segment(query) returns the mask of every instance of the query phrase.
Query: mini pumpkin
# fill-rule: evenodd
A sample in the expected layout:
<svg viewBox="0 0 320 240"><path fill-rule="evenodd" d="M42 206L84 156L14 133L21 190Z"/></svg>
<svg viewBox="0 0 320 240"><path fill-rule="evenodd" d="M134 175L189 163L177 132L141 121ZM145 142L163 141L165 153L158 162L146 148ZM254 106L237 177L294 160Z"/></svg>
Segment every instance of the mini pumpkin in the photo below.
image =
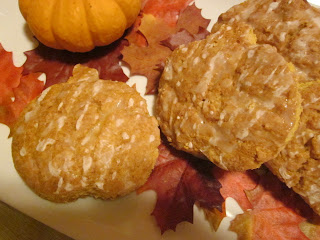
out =
<svg viewBox="0 0 320 240"><path fill-rule="evenodd" d="M84 52L92 50L96 46L102 46L110 44L121 37L126 29L132 25L139 13L141 6L141 0L19 0L19 7L22 14L28 24L30 29L40 42L47 46L57 49L65 49L74 52Z"/></svg>

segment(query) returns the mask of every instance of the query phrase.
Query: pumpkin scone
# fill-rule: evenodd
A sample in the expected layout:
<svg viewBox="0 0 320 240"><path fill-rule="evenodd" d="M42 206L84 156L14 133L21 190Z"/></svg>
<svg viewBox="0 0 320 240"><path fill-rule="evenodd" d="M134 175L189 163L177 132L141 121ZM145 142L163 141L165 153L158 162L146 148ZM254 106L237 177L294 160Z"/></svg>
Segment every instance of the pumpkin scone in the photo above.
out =
<svg viewBox="0 0 320 240"><path fill-rule="evenodd" d="M320 26L319 22L320 16L320 10L312 6L305 0L248 0L231 8L226 12L220 15L218 21L213 27L212 32L218 31L222 24L237 22L244 22L252 26L257 37L257 42L272 45L276 47L278 51L288 62L292 62L296 68L303 76L299 81L314 81L320 79Z"/></svg>
<svg viewBox="0 0 320 240"><path fill-rule="evenodd" d="M163 74L160 79L159 92L156 104L156 111L161 129L173 146L197 156L207 158L221 168L229 170L242 170L258 168L261 164L274 158L284 147L294 133L299 119L301 98L298 90L297 77L293 66L287 63L274 47L267 45L258 45L252 29L249 25L239 23L232 25L222 25L220 29L203 40L194 42L186 46L182 46L175 50L167 60Z"/></svg>
<svg viewBox="0 0 320 240"><path fill-rule="evenodd" d="M280 153L278 157L273 160L268 162L267 165L271 171L281 179L289 187L302 196L309 205L320 215L320 149L320 82L316 81L308 84L303 84L301 92L302 98L302 105L303 109L298 129L292 139Z"/></svg>
<svg viewBox="0 0 320 240"><path fill-rule="evenodd" d="M149 115L146 102L135 89L130 87L124 83L104 80L99 80L97 70L78 65L74 67L73 75L68 82L54 85L48 88L36 99L27 106L19 118L12 131L13 140L12 147L12 152L15 168L22 178L31 189L41 197L56 202L69 202L88 195L99 198L110 199L130 193L145 183L154 166L158 153L158 146L160 142L160 133L156 119Z"/></svg>

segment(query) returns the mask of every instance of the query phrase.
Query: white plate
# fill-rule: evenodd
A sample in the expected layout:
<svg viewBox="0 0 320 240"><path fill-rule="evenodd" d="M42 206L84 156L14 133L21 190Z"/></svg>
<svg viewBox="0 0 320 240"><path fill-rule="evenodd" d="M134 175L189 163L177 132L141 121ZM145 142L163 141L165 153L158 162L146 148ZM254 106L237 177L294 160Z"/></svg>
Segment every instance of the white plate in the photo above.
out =
<svg viewBox="0 0 320 240"><path fill-rule="evenodd" d="M57 204L41 199L30 190L19 177L14 168L11 155L11 139L7 139L9 128L0 123L0 200L30 216L75 239L83 240L122 239L137 239L141 240L160 239L172 240L177 239L199 239L206 240L217 239L230 240L235 239L237 234L227 231L230 220L241 211L233 199L227 199L227 217L223 221L219 231L215 233L205 219L202 211L194 206L194 224L184 222L179 224L175 232L170 230L161 235L160 230L156 225L155 220L150 214L155 204L156 196L152 191L146 192L138 196L134 193L128 196L112 201L105 201L88 198L67 204ZM26 59L22 52L35 48L37 44L33 39L20 13L17 0L1 0L0 11L0 42L7 51L12 51L14 55L14 63L18 66L22 65ZM202 9L203 16L212 20L209 29L220 14L241 1L237 0L196 0L196 6ZM138 89L143 95L146 81L142 84L138 81ZM153 98L148 95L147 99L150 110L153 103ZM129 80L130 85L141 77L134 77ZM319 0L313 0L314 3Z"/></svg>

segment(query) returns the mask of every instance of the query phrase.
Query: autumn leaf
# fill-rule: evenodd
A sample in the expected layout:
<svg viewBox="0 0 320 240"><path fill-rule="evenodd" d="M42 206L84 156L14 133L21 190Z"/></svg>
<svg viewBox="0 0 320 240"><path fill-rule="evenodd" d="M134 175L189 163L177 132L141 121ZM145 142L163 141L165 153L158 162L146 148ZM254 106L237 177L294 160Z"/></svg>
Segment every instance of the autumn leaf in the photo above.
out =
<svg viewBox="0 0 320 240"><path fill-rule="evenodd" d="M128 45L133 44L141 47L145 47L148 45L147 40L143 34L139 31L139 28L141 24L141 20L143 17L143 15L141 11L140 13L133 25L127 32L127 34L123 37L128 41Z"/></svg>
<svg viewBox="0 0 320 240"><path fill-rule="evenodd" d="M247 199L246 191L256 188L259 182L259 175L254 171L239 172L235 172L227 171L216 167L214 174L215 178L223 185L220 191L224 199L231 197L237 201L237 202L243 210L251 209L253 204Z"/></svg>
<svg viewBox="0 0 320 240"><path fill-rule="evenodd" d="M210 21L201 17L201 11L194 4L187 7L179 10L180 14L178 20L175 19L174 24L168 24L164 18L160 15L148 10L149 11L142 10L146 13L153 13L151 14L145 14L138 20L140 26L135 25L134 30L130 32L126 38L130 44L122 50L123 57L123 61L129 65L132 75L142 75L148 78L146 93L151 94L156 93L159 79L164 67L165 59L171 54L172 50L181 43L185 44L191 41L202 39L209 33L204 29L206 29ZM174 7L174 15L178 9ZM176 3L179 7L182 1ZM173 6L168 6L169 10ZM191 17L194 21L190 22Z"/></svg>
<svg viewBox="0 0 320 240"><path fill-rule="evenodd" d="M178 20L176 28L178 31L170 36L168 39L161 41L162 45L167 46L172 51L182 44L187 44L194 41L203 39L210 34L209 33L206 28L207 28L211 20L203 18L201 14L201 10L199 9L193 4L184 10L180 16Z"/></svg>
<svg viewBox="0 0 320 240"><path fill-rule="evenodd" d="M162 45L167 47L172 51L178 47L183 44L187 44L194 41L204 39L207 35L208 37L209 32L205 29L201 27L200 26L199 31L197 34L191 34L188 30L184 29L182 29L178 32L174 34L172 34L169 38L162 41L161 42Z"/></svg>
<svg viewBox="0 0 320 240"><path fill-rule="evenodd" d="M98 47L89 52L83 53L74 53L63 50L58 50L47 47L40 43L36 49L25 52L27 59L23 66L23 75L40 72L46 74L46 83L45 88L57 83L66 82L72 74L73 67L77 64L80 63L89 67L96 68L99 72L100 79L123 81L122 82L128 81L128 77L124 74L119 64L121 57L120 50L128 43L124 40L119 40L110 45L103 47Z"/></svg>
<svg viewBox="0 0 320 240"><path fill-rule="evenodd" d="M193 222L193 205L196 204L202 208L210 210L217 209L222 213L222 205L224 201L219 191L221 184L213 177L212 172L215 167L208 161L198 159L192 156L174 149L163 143L159 148L160 155L155 168L146 184L139 189L138 194L147 190L154 190L157 194L157 200L156 205L152 213L154 215L162 233L170 229L175 230L177 224L184 221Z"/></svg>
<svg viewBox="0 0 320 240"><path fill-rule="evenodd" d="M166 23L171 26L175 26L178 17L177 16L194 0L169 0L171 1L163 0L144 0L142 4L143 8L143 12L146 14L151 14L157 18L161 18Z"/></svg>
<svg viewBox="0 0 320 240"><path fill-rule="evenodd" d="M157 64L164 62L167 57L172 51L166 47L161 45L161 40L168 38L174 31L175 28L168 26L161 18L157 18L150 14L144 14L141 20L141 24L139 28L139 32L144 36L146 40L147 46L143 46L135 44L131 44L122 50L123 60L130 65L131 75L140 74L147 76L148 80L146 92L149 93L155 93L157 86L157 82L160 76L162 69L158 68ZM135 35L127 37L130 44L130 38L136 38ZM157 30L155 33L155 28Z"/></svg>
<svg viewBox="0 0 320 240"><path fill-rule="evenodd" d="M222 211L220 211L217 209L216 208L212 209L203 209L205 216L206 220L210 223L211 227L216 231L217 231L219 227L222 220L226 217L226 213L225 202L222 205Z"/></svg>
<svg viewBox="0 0 320 240"><path fill-rule="evenodd" d="M179 32L180 29L185 29L192 34L196 34L199 32L199 28L201 28L206 29L211 21L209 19L205 19L201 14L201 9L199 9L194 5L196 4L191 4L193 5L188 6L181 14L178 19L176 28Z"/></svg>
<svg viewBox="0 0 320 240"><path fill-rule="evenodd" d="M254 235L253 226L253 215L248 211L247 211L242 214L237 215L233 221L232 221L230 226L229 229L230 230L236 233L237 233L237 240L251 240L255 239L253 233Z"/></svg>
<svg viewBox="0 0 320 240"><path fill-rule="evenodd" d="M3 48L1 44L0 45L0 71L1 75L0 80L0 103L1 105L10 103L12 100L10 99L14 97L14 95L12 89L17 87L19 84L21 75L23 68L14 66L12 56L12 52L8 52Z"/></svg>
<svg viewBox="0 0 320 240"><path fill-rule="evenodd" d="M263 167L257 170L252 170L244 172L231 172L216 168L214 172L215 178L221 183L222 187L220 191L224 199L231 197L235 199L245 213L237 215L235 219L231 222L230 230L236 232L238 236L238 240L258 240L271 239L275 240L308 239L307 235L313 237L309 239L320 239L320 219L313 211L303 200L302 198L290 189L271 173L267 169ZM214 219L208 219L212 226L215 224Z"/></svg>
<svg viewBox="0 0 320 240"><path fill-rule="evenodd" d="M230 230L235 231L238 235L238 239L257 239L262 240L267 239L280 240L287 240L298 239L296 240L310 239L300 230L300 224L306 221L319 221L319 218L307 204L302 199L302 198L277 179L273 174L266 170L265 173L259 174L259 184L254 189L245 191L248 199L252 206L251 210L247 211L243 214L237 216L231 225ZM312 234L316 234L318 232L313 230Z"/></svg>
<svg viewBox="0 0 320 240"><path fill-rule="evenodd" d="M44 87L44 83L37 78L42 74L38 73L32 73L25 76L21 76L20 83L16 88L12 89L14 97L14 100L9 103L5 104L0 104L0 122L6 124L10 128L17 119L24 108L28 103L39 95L42 91Z"/></svg>
<svg viewBox="0 0 320 240"><path fill-rule="evenodd" d="M10 127L16 120L25 106L33 99L40 94L43 89L44 83L37 79L41 75L38 73L31 74L24 76L21 75L23 68L14 66L11 52L6 52L3 48L0 43L0 88L1 92L0 97L0 123L4 123Z"/></svg>

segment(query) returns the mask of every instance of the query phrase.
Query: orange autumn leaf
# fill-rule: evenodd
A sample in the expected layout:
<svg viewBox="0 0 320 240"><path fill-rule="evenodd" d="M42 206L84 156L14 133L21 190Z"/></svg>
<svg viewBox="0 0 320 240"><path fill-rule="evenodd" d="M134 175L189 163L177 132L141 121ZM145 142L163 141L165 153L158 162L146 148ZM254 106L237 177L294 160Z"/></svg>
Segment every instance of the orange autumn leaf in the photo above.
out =
<svg viewBox="0 0 320 240"><path fill-rule="evenodd" d="M21 76L20 83L16 88L12 89L14 96L14 100L9 103L5 104L0 104L0 122L5 124L10 127L17 119L24 108L27 104L41 93L44 87L44 83L37 78L42 74L38 73L32 73L25 76Z"/></svg>
<svg viewBox="0 0 320 240"><path fill-rule="evenodd" d="M219 168L215 168L214 175L222 185L222 187L220 191L224 199L231 197L237 201L240 206L243 210L252 209L252 204L248 199L245 191L253 189L256 187L259 181L259 176L254 171L238 172L232 172L223 170Z"/></svg>
<svg viewBox="0 0 320 240"><path fill-rule="evenodd" d="M0 92L1 90L0 99L0 123L4 123L10 127L16 120L25 106L33 99L39 95L43 89L44 85L41 81L37 80L41 73L36 73L22 76L23 67L15 67L13 63L12 57L12 53L5 51L0 44Z"/></svg>
<svg viewBox="0 0 320 240"><path fill-rule="evenodd" d="M275 240L308 239L313 240L320 239L320 219L306 203L302 199L302 198L286 186L270 172L264 168L255 171L237 172L231 172L216 168L214 175L221 184L222 188L219 190L224 198L231 197L236 200L244 211L244 213L237 216L231 223L230 230L236 232L238 236L238 240L264 240L271 239ZM214 224L214 218L207 221Z"/></svg>
<svg viewBox="0 0 320 240"><path fill-rule="evenodd" d="M310 239L301 231L300 224L306 221L313 221L319 218L312 210L302 199L301 197L288 188L273 175L267 171L264 173L260 174L260 178L259 183L256 188L246 191L248 199L252 206L252 209L244 212L244 214L238 215L232 223L230 229L238 234L238 239L255 240L265 240L269 239L278 240L305 240ZM312 235L316 233L316 231L312 231Z"/></svg>
<svg viewBox="0 0 320 240"><path fill-rule="evenodd" d="M11 102L11 97L12 99L13 95L12 89L17 87L19 84L21 75L23 68L14 66L12 56L12 52L8 52L3 48L1 44L0 45L0 93L1 91L0 98L0 104L6 104Z"/></svg>
<svg viewBox="0 0 320 240"><path fill-rule="evenodd" d="M147 46L142 46L135 44L131 44L122 50L123 60L130 65L131 74L141 74L145 76L149 79L153 79L157 80L160 76L161 70L160 72L158 64L164 62L167 56L171 53L170 49L166 47L161 45L161 41L169 37L174 32L175 28L168 26L161 18L157 18L150 14L145 14L141 20L141 24L139 28L139 32L141 32L146 39ZM147 88L147 93L154 93L156 88L156 81L148 81ZM130 35L127 40L130 42ZM134 38L136 36L131 36Z"/></svg>
<svg viewBox="0 0 320 240"><path fill-rule="evenodd" d="M188 7L183 11L182 12L179 17L176 28L178 30L182 29L186 29L189 33L194 34L198 34L200 28L206 29L208 26L211 20L203 18L201 14L201 9L199 9L194 5L196 4L192 4L192 5Z"/></svg>
<svg viewBox="0 0 320 240"><path fill-rule="evenodd" d="M165 19L151 11L152 14L145 14L138 19L130 33L126 37L129 43L122 51L123 57L123 61L127 63L131 70L131 74L140 74L148 78L146 93L151 94L156 93L158 82L164 66L165 60L170 54L173 51L171 46L181 43L186 43L204 38L206 35L205 31L210 21L202 17L201 12L194 4L178 11L179 15L175 15L175 20L174 24L168 24ZM187 32L186 34L179 33L180 31ZM193 19L192 23L189 19ZM156 18L153 14L157 16ZM177 16L179 17L177 21Z"/></svg>
<svg viewBox="0 0 320 240"><path fill-rule="evenodd" d="M131 45L132 44L142 47L146 47L147 45L147 41L145 37L139 30L139 28L141 24L141 20L143 16L143 15L140 11L140 13L132 27L128 30L128 32L126 36L124 36L128 41Z"/></svg>
<svg viewBox="0 0 320 240"><path fill-rule="evenodd" d="M162 18L165 22L171 26L175 26L175 25L177 21L177 17L181 11L185 9L193 0L169 0L171 1L163 0L144 0L142 6L143 4L143 12L147 14L151 14L158 18Z"/></svg>
<svg viewBox="0 0 320 240"><path fill-rule="evenodd" d="M217 231L223 219L224 218L226 217L226 213L225 202L223 202L222 206L222 210L221 212L218 210L214 208L215 209L209 210L204 208L202 209L204 212L206 220L210 223L211 227L216 231Z"/></svg>
<svg viewBox="0 0 320 240"><path fill-rule="evenodd" d="M243 214L238 215L231 223L230 230L236 232L238 236L238 240L265 240L269 239L278 240L306 240L308 239L300 230L298 226L301 219L299 216L290 211L285 208L280 208L276 210L275 209L257 210L248 211Z"/></svg>

